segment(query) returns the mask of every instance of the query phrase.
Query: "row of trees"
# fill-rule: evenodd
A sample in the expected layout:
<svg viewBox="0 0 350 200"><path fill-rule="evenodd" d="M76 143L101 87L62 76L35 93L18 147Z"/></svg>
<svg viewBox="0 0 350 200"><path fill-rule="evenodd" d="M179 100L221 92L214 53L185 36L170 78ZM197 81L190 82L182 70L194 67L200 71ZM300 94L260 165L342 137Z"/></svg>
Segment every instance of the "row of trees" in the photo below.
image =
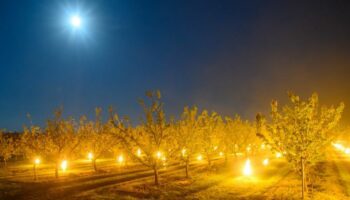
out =
<svg viewBox="0 0 350 200"><path fill-rule="evenodd" d="M77 152L92 152L94 156L92 164L97 171L96 160L109 151L115 149L123 150L134 160L154 170L155 183L158 184L158 172L164 159L183 162L188 177L190 163L198 153L204 156L210 167L215 156L221 151L227 160L229 154L235 155L239 152L247 155L256 153L262 142L276 152L282 152L287 159L301 176L303 196L307 189L306 181L310 167L321 159L329 145L335 139L334 129L340 120L344 107L343 102L338 106L324 107L319 105L318 94L313 94L308 100L301 100L299 96L289 93L290 103L280 109L276 100L272 102L270 119L259 113L254 123L242 120L239 116L232 117L222 117L216 112L200 111L195 107L186 107L178 120L166 116L161 99L160 91L151 91L146 93L147 99L139 102L143 110L144 117L135 127L127 117L120 117L113 109L109 109L109 117L107 121L103 121L100 107L96 109L96 119L92 122L83 117L77 122L72 118L63 119L62 114L62 108L55 112L55 117L47 122L47 126L43 128L33 125L25 127L19 143L0 133L0 155L6 161L12 155L21 151L30 159L39 155L56 164L55 173L58 177L58 163L63 159L73 159Z"/></svg>
<svg viewBox="0 0 350 200"><path fill-rule="evenodd" d="M143 111L143 118L136 126L132 126L132 122L126 117L120 117L111 107L108 111L109 115L108 120L103 120L101 108L95 108L96 116L94 120L88 120L84 115L77 121L70 117L66 118L62 117L62 108L56 111L53 118L47 121L46 127L42 128L32 124L26 127L21 135L20 140L15 141L9 137L1 148L6 150L0 152L4 160L8 160L12 154L23 153L28 159L33 160L39 156L47 161L55 164L55 177L59 176L59 165L61 161L67 159L72 160L90 152L93 156L92 161L93 168L97 171L96 160L114 150L123 151L131 159L153 170L156 184L159 184L158 171L162 166L165 159L169 162L181 162L185 169L186 176L189 176L190 162L200 154L207 162L210 168L214 159L220 153L227 159L229 154L236 154L242 152L247 155L255 152L260 145L255 133L255 124L242 120L239 116L223 118L215 112L199 111L197 107L185 107L179 119L166 116L159 91L151 91L146 93L146 100L139 101Z"/></svg>

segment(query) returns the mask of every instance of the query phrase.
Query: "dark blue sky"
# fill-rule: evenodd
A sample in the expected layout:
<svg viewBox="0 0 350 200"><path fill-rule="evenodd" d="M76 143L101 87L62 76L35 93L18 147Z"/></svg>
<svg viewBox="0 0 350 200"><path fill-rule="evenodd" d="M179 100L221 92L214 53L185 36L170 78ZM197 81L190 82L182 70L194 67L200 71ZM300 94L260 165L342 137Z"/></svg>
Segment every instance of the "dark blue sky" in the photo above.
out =
<svg viewBox="0 0 350 200"><path fill-rule="evenodd" d="M56 107L63 105L66 114L78 117L83 114L92 115L95 106L106 108L111 104L123 114L129 115L136 119L140 112L137 99L143 96L146 90L159 88L163 93L167 111L171 114L177 115L185 105L193 105L217 111L224 115L240 114L252 120L258 111L268 112L270 99L286 100L286 91L291 90L306 97L313 91L320 93L320 100L326 104L334 104L343 101L350 106L350 25L350 5L345 1L297 1L128 1L106 0L77 1L4 0L0 1L0 127L9 130L21 130L23 124L29 123L25 114L31 113L34 123L43 124ZM73 33L67 25L67 14L78 7L85 21L83 30ZM345 119L350 119L350 112L346 110Z"/></svg>

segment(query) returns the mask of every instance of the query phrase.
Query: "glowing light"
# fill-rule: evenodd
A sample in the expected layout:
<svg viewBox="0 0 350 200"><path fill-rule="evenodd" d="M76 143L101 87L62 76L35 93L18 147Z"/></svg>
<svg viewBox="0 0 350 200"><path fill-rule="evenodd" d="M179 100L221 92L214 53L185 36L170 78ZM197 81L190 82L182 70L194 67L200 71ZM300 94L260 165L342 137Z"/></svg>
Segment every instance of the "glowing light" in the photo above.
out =
<svg viewBox="0 0 350 200"><path fill-rule="evenodd" d="M159 151L157 151L156 156L159 160L160 159L162 155L163 154Z"/></svg>
<svg viewBox="0 0 350 200"><path fill-rule="evenodd" d="M267 158L263 160L263 165L266 166L269 164L269 159Z"/></svg>
<svg viewBox="0 0 350 200"><path fill-rule="evenodd" d="M61 163L61 169L64 171L66 171L68 164L66 160L63 160Z"/></svg>
<svg viewBox="0 0 350 200"><path fill-rule="evenodd" d="M345 151L345 148L342 144L336 143L332 145L337 149L341 151Z"/></svg>
<svg viewBox="0 0 350 200"><path fill-rule="evenodd" d="M162 159L161 160L165 163L167 159L165 158L167 157L162 157Z"/></svg>
<svg viewBox="0 0 350 200"><path fill-rule="evenodd" d="M81 17L77 15L75 15L70 18L70 22L73 27L78 28L81 26L82 22Z"/></svg>
<svg viewBox="0 0 350 200"><path fill-rule="evenodd" d="M275 156L277 157L275 158L281 158L282 157L282 153L278 152L277 152Z"/></svg>
<svg viewBox="0 0 350 200"><path fill-rule="evenodd" d="M218 148L218 146L214 146L214 148L212 149L217 150Z"/></svg>
<svg viewBox="0 0 350 200"><path fill-rule="evenodd" d="M198 161L204 160L203 159L202 155L198 155L197 158Z"/></svg>
<svg viewBox="0 0 350 200"><path fill-rule="evenodd" d="M124 159L123 155L119 155L117 159L117 160L119 164L123 164L124 160Z"/></svg>
<svg viewBox="0 0 350 200"><path fill-rule="evenodd" d="M38 158L37 157L34 161L35 166L36 165L39 165L41 162L42 161Z"/></svg>
<svg viewBox="0 0 350 200"><path fill-rule="evenodd" d="M186 149L182 149L182 151L181 152L183 157L185 157L186 153Z"/></svg>
<svg viewBox="0 0 350 200"><path fill-rule="evenodd" d="M219 156L222 157L223 156L223 152L219 152Z"/></svg>
<svg viewBox="0 0 350 200"><path fill-rule="evenodd" d="M94 156L93 157L93 153L89 152L91 153L88 153L88 159L91 160L92 160Z"/></svg>
<svg viewBox="0 0 350 200"><path fill-rule="evenodd" d="M141 151L140 147L137 151L137 156L140 157L141 157Z"/></svg>
<svg viewBox="0 0 350 200"><path fill-rule="evenodd" d="M247 159L244 166L243 173L245 176L251 176L252 175L252 171L250 159Z"/></svg>
<svg viewBox="0 0 350 200"><path fill-rule="evenodd" d="M266 147L266 145L265 144L261 144L261 148L263 151Z"/></svg>
<svg viewBox="0 0 350 200"><path fill-rule="evenodd" d="M251 151L251 147L249 146L245 149L249 152Z"/></svg>
<svg viewBox="0 0 350 200"><path fill-rule="evenodd" d="M162 164L165 168L167 165L167 161L166 163L167 159L164 155L161 159L162 160Z"/></svg>
<svg viewBox="0 0 350 200"><path fill-rule="evenodd" d="M350 148L346 148L344 151L345 154L350 154Z"/></svg>

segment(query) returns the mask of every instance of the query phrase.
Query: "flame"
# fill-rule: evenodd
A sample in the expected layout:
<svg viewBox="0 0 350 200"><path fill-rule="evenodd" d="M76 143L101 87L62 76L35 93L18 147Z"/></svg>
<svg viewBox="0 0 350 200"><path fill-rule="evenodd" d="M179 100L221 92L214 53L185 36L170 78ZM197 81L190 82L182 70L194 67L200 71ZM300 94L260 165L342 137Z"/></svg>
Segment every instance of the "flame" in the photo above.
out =
<svg viewBox="0 0 350 200"><path fill-rule="evenodd" d="M38 158L37 157L34 161L35 165L39 165L41 162L42 161Z"/></svg>
<svg viewBox="0 0 350 200"><path fill-rule="evenodd" d="M344 151L345 154L350 154L350 148L346 148Z"/></svg>
<svg viewBox="0 0 350 200"><path fill-rule="evenodd" d="M342 144L336 143L332 145L334 146L334 147L339 150L344 151L345 149L345 148Z"/></svg>
<svg viewBox="0 0 350 200"><path fill-rule="evenodd" d="M182 151L181 152L183 157L185 157L186 153L186 149L182 149Z"/></svg>
<svg viewBox="0 0 350 200"><path fill-rule="evenodd" d="M269 164L269 159L267 158L263 160L263 165L266 166Z"/></svg>
<svg viewBox="0 0 350 200"><path fill-rule="evenodd" d="M119 155L117 159L118 163L121 164L124 162L124 158L123 155Z"/></svg>
<svg viewBox="0 0 350 200"><path fill-rule="evenodd" d="M61 163L61 169L64 171L66 171L68 164L66 160L63 160Z"/></svg>
<svg viewBox="0 0 350 200"><path fill-rule="evenodd" d="M91 160L92 160L94 156L93 157L93 153L89 152L88 155L88 159Z"/></svg>
<svg viewBox="0 0 350 200"><path fill-rule="evenodd" d="M247 159L245 163L244 170L243 168L243 173L245 176L249 176L252 175L252 171L250 159Z"/></svg>
<svg viewBox="0 0 350 200"><path fill-rule="evenodd" d="M137 156L140 157L141 155L141 151L140 147L137 151Z"/></svg>
<svg viewBox="0 0 350 200"><path fill-rule="evenodd" d="M159 160L162 156L162 153L159 151L156 152L156 156Z"/></svg>

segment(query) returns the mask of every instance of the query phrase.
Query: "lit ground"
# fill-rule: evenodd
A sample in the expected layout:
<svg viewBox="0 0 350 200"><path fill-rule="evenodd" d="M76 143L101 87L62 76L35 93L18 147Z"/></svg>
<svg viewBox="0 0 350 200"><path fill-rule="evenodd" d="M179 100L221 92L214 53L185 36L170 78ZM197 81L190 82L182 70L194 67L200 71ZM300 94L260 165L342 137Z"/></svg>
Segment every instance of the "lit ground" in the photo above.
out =
<svg viewBox="0 0 350 200"><path fill-rule="evenodd" d="M158 188L153 185L153 172L140 166L129 166L122 168L118 167L114 160L105 160L98 162L101 172L93 174L91 164L87 161L78 161L69 165L70 169L57 180L54 179L52 166L41 165L39 171L39 181L33 182L32 165L22 165L10 166L7 172L1 171L0 188L0 199L127 199L296 199L300 199L299 180L283 159L273 159L267 167L263 166L260 159L252 159L253 174L250 178L242 176L242 168L244 164L241 159L232 160L225 166L222 159L216 161L213 168L209 173L205 168L205 162L192 165L192 179L184 179L184 169L177 165L169 166L160 172L162 186ZM317 173L313 176L310 191L312 199L349 199L350 185L350 160L335 153L329 156L329 161L318 164Z"/></svg>

